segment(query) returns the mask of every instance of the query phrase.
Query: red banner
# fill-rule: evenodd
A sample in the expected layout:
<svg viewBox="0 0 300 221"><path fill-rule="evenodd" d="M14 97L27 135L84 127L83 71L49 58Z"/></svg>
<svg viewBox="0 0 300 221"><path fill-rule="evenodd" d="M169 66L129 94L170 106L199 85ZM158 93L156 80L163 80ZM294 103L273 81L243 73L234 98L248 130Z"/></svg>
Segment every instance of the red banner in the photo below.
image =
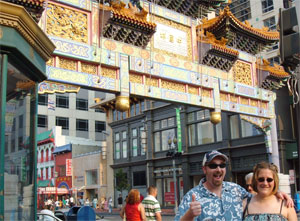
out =
<svg viewBox="0 0 300 221"><path fill-rule="evenodd" d="M72 176L72 159L66 159L66 176Z"/></svg>

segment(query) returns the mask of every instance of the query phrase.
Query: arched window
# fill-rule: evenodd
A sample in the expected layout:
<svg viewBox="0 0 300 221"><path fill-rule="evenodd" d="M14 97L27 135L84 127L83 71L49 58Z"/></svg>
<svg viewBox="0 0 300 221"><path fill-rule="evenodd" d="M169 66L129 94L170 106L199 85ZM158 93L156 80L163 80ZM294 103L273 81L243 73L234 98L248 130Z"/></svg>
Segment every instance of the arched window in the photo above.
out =
<svg viewBox="0 0 300 221"><path fill-rule="evenodd" d="M44 150L41 150L41 155L40 162L43 162L44 160Z"/></svg>
<svg viewBox="0 0 300 221"><path fill-rule="evenodd" d="M46 179L45 177L46 180L49 179L49 168L46 168Z"/></svg>
<svg viewBox="0 0 300 221"><path fill-rule="evenodd" d="M52 146L51 151L51 161L55 160L54 159L54 155L53 154L54 148Z"/></svg>
<svg viewBox="0 0 300 221"><path fill-rule="evenodd" d="M46 157L45 161L47 162L49 159L49 149L47 149L46 152Z"/></svg>

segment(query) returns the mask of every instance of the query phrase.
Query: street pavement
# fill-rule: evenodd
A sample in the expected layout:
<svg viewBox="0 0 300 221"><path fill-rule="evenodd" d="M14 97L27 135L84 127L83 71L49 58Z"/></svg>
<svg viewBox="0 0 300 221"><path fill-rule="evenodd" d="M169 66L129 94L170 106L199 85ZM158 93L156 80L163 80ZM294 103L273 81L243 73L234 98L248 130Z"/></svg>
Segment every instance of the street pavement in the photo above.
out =
<svg viewBox="0 0 300 221"><path fill-rule="evenodd" d="M104 218L99 220L99 219L96 220L103 221L122 221L121 216L120 218L119 214L114 213L114 214L101 213L97 213L97 215L104 215ZM170 215L163 215L162 217L162 221L172 221L174 220L174 216Z"/></svg>

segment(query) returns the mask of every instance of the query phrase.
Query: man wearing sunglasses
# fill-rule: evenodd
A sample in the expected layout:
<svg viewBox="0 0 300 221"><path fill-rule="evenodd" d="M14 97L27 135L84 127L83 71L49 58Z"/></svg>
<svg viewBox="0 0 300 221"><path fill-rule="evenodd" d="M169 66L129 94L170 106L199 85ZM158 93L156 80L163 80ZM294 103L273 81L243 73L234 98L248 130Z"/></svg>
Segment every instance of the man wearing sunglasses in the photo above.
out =
<svg viewBox="0 0 300 221"><path fill-rule="evenodd" d="M242 220L242 200L253 195L237 184L230 182L223 181L226 173L226 167L228 160L227 156L215 150L213 150L205 154L202 164L205 178L201 179L199 185L190 190L184 197L182 200L175 217L175 221L212 220ZM287 198L286 193L284 198ZM291 197L289 202L292 202Z"/></svg>

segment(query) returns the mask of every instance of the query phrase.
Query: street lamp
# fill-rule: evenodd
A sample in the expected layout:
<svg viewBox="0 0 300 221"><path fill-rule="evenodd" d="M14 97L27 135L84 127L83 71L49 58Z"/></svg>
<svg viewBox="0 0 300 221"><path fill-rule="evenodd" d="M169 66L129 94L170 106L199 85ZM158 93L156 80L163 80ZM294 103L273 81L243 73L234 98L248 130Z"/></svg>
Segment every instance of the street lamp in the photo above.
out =
<svg viewBox="0 0 300 221"><path fill-rule="evenodd" d="M175 163L175 157L177 157L181 156L181 152L174 151L177 143L177 138L175 137L172 138L174 139L169 138L168 140L169 150L166 155L168 157L172 157L172 161L173 169L172 167L173 175L174 189L174 193L175 209L175 215L177 211L178 209L177 194L177 190L176 173L176 168L177 170Z"/></svg>

